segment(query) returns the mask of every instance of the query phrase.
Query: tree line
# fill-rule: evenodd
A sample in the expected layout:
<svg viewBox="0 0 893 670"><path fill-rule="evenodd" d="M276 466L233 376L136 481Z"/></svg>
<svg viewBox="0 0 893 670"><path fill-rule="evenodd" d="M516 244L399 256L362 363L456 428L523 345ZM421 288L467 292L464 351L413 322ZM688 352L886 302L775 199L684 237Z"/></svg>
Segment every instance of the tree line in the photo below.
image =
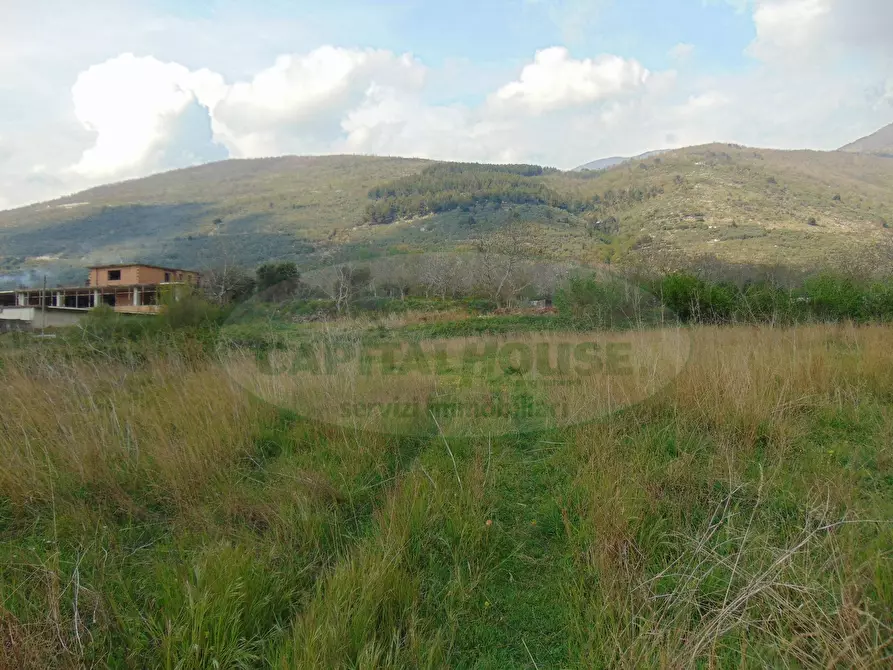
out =
<svg viewBox="0 0 893 670"><path fill-rule="evenodd" d="M303 276L292 262L270 263L260 266L253 275L244 269L231 270L225 287L219 272L206 275L205 289L212 301L222 304L242 301L254 295L260 302L306 303L335 317L357 310L385 311L399 309L399 302L470 300L485 310L524 305L535 299L554 302L560 317L572 321L581 328L608 328L622 325L674 321L697 324L767 323L788 324L817 321L893 322L893 282L889 279L861 279L828 272L806 277L794 284L764 279L739 282L711 279L686 270L660 275L622 277L578 270L569 264L551 263L525 257L521 250L523 232L520 228L515 236L508 231L485 242L472 254L431 254L388 257L360 264L346 263Z"/></svg>
<svg viewBox="0 0 893 670"><path fill-rule="evenodd" d="M369 196L374 202L367 205L362 222L374 225L389 223L401 219L461 209L466 211L477 205L491 204L498 207L505 204L524 205L544 205L574 212L586 211L587 202L570 199L558 193L536 178L556 170L529 165L437 164L418 173L370 189Z"/></svg>
<svg viewBox="0 0 893 670"><path fill-rule="evenodd" d="M436 164L420 172L375 187L367 193L372 202L367 205L362 222L372 225L388 224L400 219L440 213L460 209L466 212L476 206L489 205L499 207L506 205L543 205L578 215L589 212L595 215L613 208L656 197L664 192L663 187L653 185L620 189L608 189L603 193L587 198L570 197L556 191L537 178L558 170L530 165Z"/></svg>

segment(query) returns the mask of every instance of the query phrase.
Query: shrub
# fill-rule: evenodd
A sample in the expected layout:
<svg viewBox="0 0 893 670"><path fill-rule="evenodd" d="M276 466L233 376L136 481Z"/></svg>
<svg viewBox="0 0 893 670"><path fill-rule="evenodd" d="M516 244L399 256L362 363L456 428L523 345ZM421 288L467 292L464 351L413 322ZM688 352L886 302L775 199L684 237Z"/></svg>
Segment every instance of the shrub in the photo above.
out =
<svg viewBox="0 0 893 670"><path fill-rule="evenodd" d="M556 291L554 302L562 320L572 323L575 327L586 330L591 329L620 328L630 325L637 320L649 318L649 311L653 316L653 311L657 308L657 304L643 299L643 294L630 284L611 278L600 280L590 275L578 275L572 277Z"/></svg>
<svg viewBox="0 0 893 670"><path fill-rule="evenodd" d="M223 314L222 310L205 299L197 292L193 290L185 290L185 287L178 287L177 290L171 291L162 295L162 308L158 320L160 326L172 330L188 328L198 328L216 325L221 321Z"/></svg>
<svg viewBox="0 0 893 670"><path fill-rule="evenodd" d="M862 308L865 295L864 289L852 280L827 274L822 274L807 281L804 287L805 296L809 302L811 312L819 319L825 321L833 321L849 319L859 319L865 316Z"/></svg>

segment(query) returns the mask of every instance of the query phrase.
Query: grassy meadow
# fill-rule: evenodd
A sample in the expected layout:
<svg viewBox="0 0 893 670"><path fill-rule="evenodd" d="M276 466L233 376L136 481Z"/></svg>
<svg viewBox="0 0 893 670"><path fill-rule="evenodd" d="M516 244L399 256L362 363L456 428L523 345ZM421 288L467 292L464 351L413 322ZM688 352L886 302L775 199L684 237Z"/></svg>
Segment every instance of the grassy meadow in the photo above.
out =
<svg viewBox="0 0 893 670"><path fill-rule="evenodd" d="M796 327L744 326L687 328L691 353L680 374L645 400L581 423L529 432L455 438L436 430L401 436L318 422L262 401L245 391L213 356L191 347L148 347L132 355L70 355L46 342L0 341L0 668L417 668L764 668L887 668L893 656L893 330L884 326L806 325Z"/></svg>

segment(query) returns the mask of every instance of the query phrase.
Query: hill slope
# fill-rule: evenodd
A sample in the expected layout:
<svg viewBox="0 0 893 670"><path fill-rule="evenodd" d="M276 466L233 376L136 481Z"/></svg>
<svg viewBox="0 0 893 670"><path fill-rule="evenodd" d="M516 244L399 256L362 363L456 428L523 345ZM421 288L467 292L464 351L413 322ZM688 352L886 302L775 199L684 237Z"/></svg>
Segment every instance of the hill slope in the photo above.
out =
<svg viewBox="0 0 893 670"><path fill-rule="evenodd" d="M629 160L631 159L628 157L608 157L589 162L573 169L576 171L599 170L609 169Z"/></svg>
<svg viewBox="0 0 893 670"><path fill-rule="evenodd" d="M0 213L0 276L35 267L61 282L81 277L80 268L92 263L135 260L193 267L208 266L225 254L251 265L272 257L292 256L311 251L312 245L330 236L334 230L357 223L366 204L367 191L381 181L419 172L427 163L416 159L327 156L224 161L100 187L46 203Z"/></svg>
<svg viewBox="0 0 893 670"><path fill-rule="evenodd" d="M893 123L874 133L858 140L841 148L840 151L876 154L893 157Z"/></svg>
<svg viewBox="0 0 893 670"><path fill-rule="evenodd" d="M732 262L809 266L822 265L890 238L889 227L893 222L893 162L880 157L834 152L757 150L738 146L716 144L673 151L654 158L595 173L579 173L571 186L580 198L602 195L603 206L594 225L627 238L637 237L635 244L643 254L672 251L688 257L710 255Z"/></svg>
<svg viewBox="0 0 893 670"><path fill-rule="evenodd" d="M531 253L592 262L620 262L636 258L714 256L725 261L815 267L889 239L893 216L893 160L846 152L772 151L717 144L672 151L600 171L560 172L522 166L501 167L435 163L416 159L333 156L226 161L102 187L48 203L0 213L0 277L27 271L49 275L50 283L79 280L87 264L133 260L205 268L225 257L251 266L272 258L293 258L304 264L398 252L466 247L510 222L526 223L526 243Z"/></svg>

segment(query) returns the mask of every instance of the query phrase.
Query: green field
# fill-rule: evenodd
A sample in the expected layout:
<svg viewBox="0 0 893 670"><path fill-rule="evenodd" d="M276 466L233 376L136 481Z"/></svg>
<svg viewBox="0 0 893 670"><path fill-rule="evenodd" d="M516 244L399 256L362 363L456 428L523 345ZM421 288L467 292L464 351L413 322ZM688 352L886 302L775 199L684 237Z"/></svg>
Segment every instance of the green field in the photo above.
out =
<svg viewBox="0 0 893 670"><path fill-rule="evenodd" d="M350 668L642 668L886 668L893 653L893 329L879 325L817 324L782 328L756 325L684 327L692 349L683 371L657 393L618 411L556 428L459 438L432 428L407 437L317 422L297 410L263 403L236 383L201 336L113 344L82 333L47 342L0 336L0 460L0 667ZM426 316L403 315L391 327L405 330Z"/></svg>

